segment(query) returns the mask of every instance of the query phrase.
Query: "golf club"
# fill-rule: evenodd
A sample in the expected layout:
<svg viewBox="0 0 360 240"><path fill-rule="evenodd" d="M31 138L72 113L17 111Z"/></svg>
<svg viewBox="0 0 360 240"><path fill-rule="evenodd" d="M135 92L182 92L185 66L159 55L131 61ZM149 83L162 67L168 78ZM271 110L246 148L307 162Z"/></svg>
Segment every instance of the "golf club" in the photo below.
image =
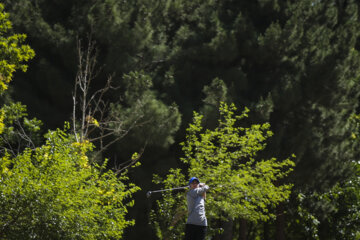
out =
<svg viewBox="0 0 360 240"><path fill-rule="evenodd" d="M152 191L148 191L146 195L148 198L150 197L152 193L162 192L169 191L184 189L189 188L189 186L182 186L184 187L179 187L167 189L157 190Z"/></svg>

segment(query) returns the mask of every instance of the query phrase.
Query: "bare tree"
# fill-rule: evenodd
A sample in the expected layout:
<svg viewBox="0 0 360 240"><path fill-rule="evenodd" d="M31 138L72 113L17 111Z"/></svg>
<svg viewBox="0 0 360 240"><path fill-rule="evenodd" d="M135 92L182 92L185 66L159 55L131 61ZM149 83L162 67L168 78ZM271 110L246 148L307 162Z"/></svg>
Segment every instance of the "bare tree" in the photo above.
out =
<svg viewBox="0 0 360 240"><path fill-rule="evenodd" d="M105 95L109 90L118 89L112 85L113 75L108 77L103 88L94 91L90 88L92 83L99 75L101 68L97 68L97 59L98 55L94 42L90 39L87 45L84 49L81 42L82 41L78 40L77 51L78 49L78 71L75 80L73 95L73 105L72 120L73 130L77 142L89 141L97 145L98 149L97 154L101 154L110 146L124 137L135 127L145 124L144 115L140 113L133 113L138 115L132 117L132 123L116 114L111 114L109 101L105 100ZM119 173L135 163L140 157L145 147L146 143L143 148L137 156L132 158L128 161L117 167L116 170Z"/></svg>

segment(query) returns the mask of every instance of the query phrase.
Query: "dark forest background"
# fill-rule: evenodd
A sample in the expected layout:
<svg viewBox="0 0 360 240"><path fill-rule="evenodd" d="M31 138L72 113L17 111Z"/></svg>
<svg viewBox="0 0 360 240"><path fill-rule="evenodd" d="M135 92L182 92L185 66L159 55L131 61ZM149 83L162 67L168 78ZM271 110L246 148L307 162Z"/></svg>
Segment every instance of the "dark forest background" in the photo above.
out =
<svg viewBox="0 0 360 240"><path fill-rule="evenodd" d="M30 62L27 73L17 73L7 94L7 100L20 101L28 107L29 115L42 120L46 129L62 128L64 121L70 121L72 116L74 83L78 68L78 40L86 47L90 38L95 43L99 73L92 83L90 91L94 92L103 87L108 77L112 75L113 85L117 87L106 93L105 99L112 104L114 113L133 123L138 113L145 121L131 129L128 134L101 153L102 158L109 158L110 167L115 168L120 164L129 160L134 152L143 152L140 161L143 165L130 171L130 180L143 189L134 195L136 205L129 211L129 218L136 219L136 225L127 229L124 239L156 239L153 230L149 224L148 213L156 199L146 199L146 192L159 187L152 183L153 174L165 174L171 167L182 167L179 159L182 153L179 143L184 141L186 128L191 121L193 111L204 113L206 126L214 126L220 101L234 103L241 108L246 107L250 109L249 122L269 122L274 135L262 153L263 157L272 156L283 159L292 154L296 155L294 172L284 181L294 183L292 199L273 210L279 213L276 220L265 223L247 223L247 235L250 240L259 229L272 239L316 239L309 229L314 225L311 217L306 219L298 214L299 206L309 215L319 220L317 236L321 239L359 239L354 235L360 227L356 204L360 197L353 192L334 197L328 194L334 186L343 187L356 176L353 163L359 160L359 148L353 135L357 130L351 119L357 112L359 104L360 42L360 2L353 0L302 0L298 1L258 0L140 0L136 1L118 0L33 0L2 0L9 14L15 31L27 34L27 43L36 51L36 57ZM320 197L323 193L330 197L326 200ZM305 200L299 200L299 193Z"/></svg>

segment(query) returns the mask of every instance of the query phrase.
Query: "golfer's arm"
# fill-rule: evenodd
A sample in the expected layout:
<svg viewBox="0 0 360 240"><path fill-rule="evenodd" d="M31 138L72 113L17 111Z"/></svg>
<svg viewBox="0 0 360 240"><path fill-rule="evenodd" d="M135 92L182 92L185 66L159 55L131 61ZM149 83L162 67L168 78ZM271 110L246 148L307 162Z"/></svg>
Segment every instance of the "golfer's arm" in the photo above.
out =
<svg viewBox="0 0 360 240"><path fill-rule="evenodd" d="M205 185L201 187L195 189L198 195L202 195L204 193L209 190L209 186L207 185Z"/></svg>

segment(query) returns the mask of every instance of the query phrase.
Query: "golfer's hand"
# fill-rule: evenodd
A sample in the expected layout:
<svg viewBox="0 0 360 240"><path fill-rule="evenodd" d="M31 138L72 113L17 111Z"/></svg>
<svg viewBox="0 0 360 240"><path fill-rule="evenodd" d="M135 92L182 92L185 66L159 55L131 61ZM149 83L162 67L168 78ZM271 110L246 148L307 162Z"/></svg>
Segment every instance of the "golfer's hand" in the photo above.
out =
<svg viewBox="0 0 360 240"><path fill-rule="evenodd" d="M201 183L200 182L199 187L203 187L207 184L204 183Z"/></svg>

